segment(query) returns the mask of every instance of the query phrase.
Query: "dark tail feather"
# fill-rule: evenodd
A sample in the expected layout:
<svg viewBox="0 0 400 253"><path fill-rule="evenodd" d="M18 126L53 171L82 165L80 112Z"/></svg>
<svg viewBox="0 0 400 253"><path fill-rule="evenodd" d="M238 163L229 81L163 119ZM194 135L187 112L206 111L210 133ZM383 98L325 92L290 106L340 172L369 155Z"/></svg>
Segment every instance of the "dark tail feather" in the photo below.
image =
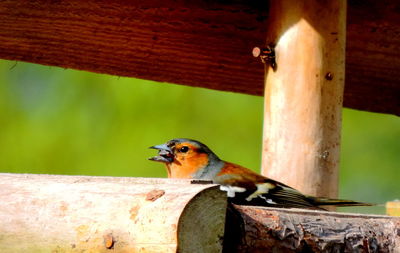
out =
<svg viewBox="0 0 400 253"><path fill-rule="evenodd" d="M319 206L326 206L330 205L335 206L371 206L376 205L371 203L358 202L350 200L333 199L325 198L321 198L317 197L307 196L307 197L314 205Z"/></svg>

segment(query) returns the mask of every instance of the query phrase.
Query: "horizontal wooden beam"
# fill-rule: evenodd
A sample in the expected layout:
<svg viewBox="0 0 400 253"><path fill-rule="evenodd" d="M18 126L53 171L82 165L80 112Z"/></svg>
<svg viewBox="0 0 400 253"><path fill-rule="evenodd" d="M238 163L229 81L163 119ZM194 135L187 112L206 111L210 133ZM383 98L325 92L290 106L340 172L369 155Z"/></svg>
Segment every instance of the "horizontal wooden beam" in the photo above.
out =
<svg viewBox="0 0 400 253"><path fill-rule="evenodd" d="M210 1L202 0L190 1L154 0L144 1L134 0L130 1L70 0L66 1L24 0L19 1L5 0L0 3L0 58L89 71L200 87L258 95L263 95L263 65L251 56L251 51L254 46L261 46L265 43L268 6L268 1ZM400 5L397 1L349 0L348 9L346 66L346 81L344 99L344 105L352 108L400 115L400 50L400 28L397 24L400 20Z"/></svg>
<svg viewBox="0 0 400 253"><path fill-rule="evenodd" d="M112 252L167 252L276 252L344 252L400 252L400 217L349 214L297 209L283 209L227 205L226 193L221 191L214 185L188 180L70 176L19 174L10 174L0 173L0 247L2 253L37 252Z"/></svg>
<svg viewBox="0 0 400 253"><path fill-rule="evenodd" d="M224 244L229 247L227 252L315 252L400 252L400 218L387 216L371 215L350 214L297 209L284 209L242 206L231 206L229 210Z"/></svg>
<svg viewBox="0 0 400 253"><path fill-rule="evenodd" d="M0 248L2 253L34 252L112 252L145 252L221 252L226 210L226 194L222 192L214 185L191 184L189 180L181 180L71 176L34 175L21 174L0 174Z"/></svg>

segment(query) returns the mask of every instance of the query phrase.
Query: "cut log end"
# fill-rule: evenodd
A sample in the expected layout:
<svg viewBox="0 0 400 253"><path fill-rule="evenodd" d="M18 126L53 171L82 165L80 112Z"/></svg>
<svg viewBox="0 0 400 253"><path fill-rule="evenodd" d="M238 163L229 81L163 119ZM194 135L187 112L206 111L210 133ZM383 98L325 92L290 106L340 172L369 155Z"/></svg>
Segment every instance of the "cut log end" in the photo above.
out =
<svg viewBox="0 0 400 253"><path fill-rule="evenodd" d="M222 252L225 221L226 207L227 206L226 195L224 192L218 190L218 186L204 190L198 194L191 200L183 211L179 220L178 231L178 252Z"/></svg>

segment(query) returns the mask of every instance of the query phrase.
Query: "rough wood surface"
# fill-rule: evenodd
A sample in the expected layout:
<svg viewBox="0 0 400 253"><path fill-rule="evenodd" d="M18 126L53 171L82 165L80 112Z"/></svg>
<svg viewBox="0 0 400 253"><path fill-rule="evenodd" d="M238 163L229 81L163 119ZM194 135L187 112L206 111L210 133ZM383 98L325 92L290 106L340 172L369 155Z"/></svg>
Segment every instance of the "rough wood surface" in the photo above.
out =
<svg viewBox="0 0 400 253"><path fill-rule="evenodd" d="M5 253L28 252L177 252L221 252L226 210L226 195L213 185L190 184L189 180L180 180L100 177L36 175L21 174L0 174L0 252Z"/></svg>
<svg viewBox="0 0 400 253"><path fill-rule="evenodd" d="M263 95L263 65L251 56L251 51L254 46L262 46L265 42L268 7L268 1L208 1L204 0L186 1L157 0L139 1L64 0L58 1L32 0L0 0L0 58L38 63L42 64L145 79L258 95ZM400 25L400 2L391 0L349 0L347 31L346 78L344 105L352 108L400 115Z"/></svg>
<svg viewBox="0 0 400 253"><path fill-rule="evenodd" d="M385 216L380 216L338 213L297 209L285 209L239 206L230 207L227 224L231 226L226 228L225 245L229 245L229 252L323 252L362 252L366 253L383 252L400 252L400 218Z"/></svg>
<svg viewBox="0 0 400 253"><path fill-rule="evenodd" d="M346 1L292 0L271 1L268 31L267 44L275 44L275 50L277 67L275 71L270 67L266 67L266 86L265 90L263 155L262 164L262 174L291 186L306 194L333 198L337 197L338 188L338 175L340 152L341 117L343 97L345 45Z"/></svg>

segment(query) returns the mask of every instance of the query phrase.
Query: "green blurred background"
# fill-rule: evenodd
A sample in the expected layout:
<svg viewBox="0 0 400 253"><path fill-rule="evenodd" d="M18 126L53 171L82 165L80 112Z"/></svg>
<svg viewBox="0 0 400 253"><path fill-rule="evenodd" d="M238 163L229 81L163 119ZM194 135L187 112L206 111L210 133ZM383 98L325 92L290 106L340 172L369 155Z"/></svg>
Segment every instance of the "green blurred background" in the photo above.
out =
<svg viewBox="0 0 400 253"><path fill-rule="evenodd" d="M147 147L178 137L197 139L205 143L222 158L259 171L262 133L263 102L261 97L209 90L85 72L3 60L0 65L0 171L4 172L145 177L166 177L163 165L146 160L156 152ZM400 197L400 117L345 109L343 117L342 146L340 176L340 197L345 198L378 203L383 203ZM385 209L381 206L376 208L356 209L361 212L383 213Z"/></svg>

